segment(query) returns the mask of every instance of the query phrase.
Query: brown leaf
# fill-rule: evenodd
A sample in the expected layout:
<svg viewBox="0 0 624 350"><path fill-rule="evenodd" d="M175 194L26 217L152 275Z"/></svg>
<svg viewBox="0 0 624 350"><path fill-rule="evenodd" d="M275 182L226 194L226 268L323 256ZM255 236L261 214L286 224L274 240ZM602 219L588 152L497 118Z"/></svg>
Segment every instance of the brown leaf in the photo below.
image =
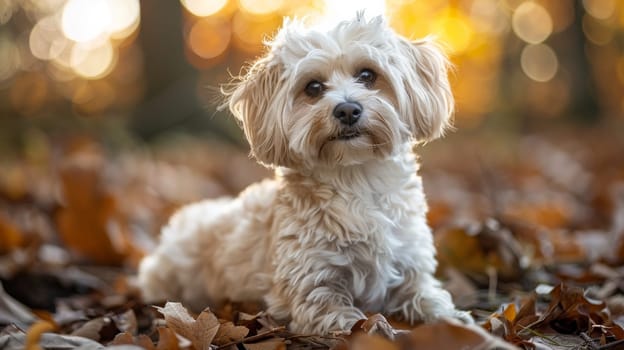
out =
<svg viewBox="0 0 624 350"><path fill-rule="evenodd" d="M220 324L217 318L209 309L205 309L198 317L197 320L193 319L185 308L180 303L172 302L167 302L164 308L156 307L157 310L164 315L167 326L175 332L191 341L196 350L209 350L210 346L218 331Z"/></svg>
<svg viewBox="0 0 624 350"><path fill-rule="evenodd" d="M38 350L42 348L39 345L40 339L43 333L53 331L56 327L52 323L45 321L37 321L29 328L26 334L25 349L30 350Z"/></svg>
<svg viewBox="0 0 624 350"><path fill-rule="evenodd" d="M487 271L493 267L497 273L498 277L504 280L516 280L521 277L528 264L528 260L524 255L520 245L508 229L499 224L495 219L488 219L484 223L463 227L459 227L442 230L436 233L435 238L441 265L445 267L453 267L465 274L479 280L488 281Z"/></svg>
<svg viewBox="0 0 624 350"><path fill-rule="evenodd" d="M396 343L390 341L382 337L378 336L373 336L366 334L359 333L354 336L352 340L349 348L352 350L399 350L400 346ZM418 346L413 348L421 348L419 344ZM428 347L422 347L424 349Z"/></svg>
<svg viewBox="0 0 624 350"><path fill-rule="evenodd" d="M132 345L134 344L134 340L133 336L129 333L128 332L125 332L117 334L111 343L111 345L120 345L127 344Z"/></svg>
<svg viewBox="0 0 624 350"><path fill-rule="evenodd" d="M24 241L24 237L22 233L17 226L6 217L4 215L0 215L0 254L3 254L9 252L14 249L23 245Z"/></svg>
<svg viewBox="0 0 624 350"><path fill-rule="evenodd" d="M101 317L90 320L77 329L70 334L73 336L78 336L98 341L102 340L101 339L100 333L103 328L107 326L111 323L111 319L107 317Z"/></svg>
<svg viewBox="0 0 624 350"><path fill-rule="evenodd" d="M236 326L231 322L225 322L220 325L213 341L214 345L221 346L231 342L237 342L241 340L246 337L249 332L249 328L241 326Z"/></svg>
<svg viewBox="0 0 624 350"><path fill-rule="evenodd" d="M124 258L132 253L132 248L125 234L126 226L123 218L118 209L117 198L105 187L102 176L103 160L101 154L87 148L69 156L66 162L61 169L60 174L64 204L55 217L61 238L68 247L80 256L101 264L108 264L117 265L123 262Z"/></svg>
<svg viewBox="0 0 624 350"><path fill-rule="evenodd" d="M124 332L128 332L132 334L137 334L138 326L136 316L132 309L128 309L127 311L121 314L112 317L115 324L120 331Z"/></svg>
<svg viewBox="0 0 624 350"><path fill-rule="evenodd" d="M156 350L153 343L147 335L142 334L134 338L130 333L125 332L117 334L111 343L111 345L137 345L147 350Z"/></svg>
<svg viewBox="0 0 624 350"><path fill-rule="evenodd" d="M168 328L164 327L159 327L158 329L159 339L157 345L157 350L179 350L179 342L176 336L175 332Z"/></svg>
<svg viewBox="0 0 624 350"><path fill-rule="evenodd" d="M260 342L247 344L247 343L242 344L246 350L286 350L286 345L283 338L273 338L272 339L268 339Z"/></svg>
<svg viewBox="0 0 624 350"><path fill-rule="evenodd" d="M488 349L507 350L517 349L516 347L497 338L489 334L481 327L474 325L467 325L451 320L445 320L437 323L422 325L414 329L410 334L405 337L399 338L403 344L402 348L435 349L476 349L484 350Z"/></svg>

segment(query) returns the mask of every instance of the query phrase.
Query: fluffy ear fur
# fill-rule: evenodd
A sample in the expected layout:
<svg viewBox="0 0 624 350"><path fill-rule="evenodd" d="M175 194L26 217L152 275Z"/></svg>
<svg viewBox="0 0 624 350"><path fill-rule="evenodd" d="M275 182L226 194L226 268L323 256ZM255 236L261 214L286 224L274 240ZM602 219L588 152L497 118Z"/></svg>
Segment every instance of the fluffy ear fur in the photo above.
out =
<svg viewBox="0 0 624 350"><path fill-rule="evenodd" d="M401 38L399 42L400 49L408 60L411 68L409 72L405 72L406 76L404 83L410 106L407 107L411 112L411 117L407 122L411 129L413 134L417 141L428 141L440 137L451 124L451 119L454 109L454 100L448 79L449 61L443 50L430 39L425 39L413 42Z"/></svg>
<svg viewBox="0 0 624 350"><path fill-rule="evenodd" d="M251 154L261 163L268 167L280 165L286 165L287 159L286 154L288 147L286 138L281 121L282 112L279 107L278 87L282 85L280 64L269 54L256 62L248 69L247 73L232 84L232 89L222 91L229 100L229 108L241 125L251 148Z"/></svg>

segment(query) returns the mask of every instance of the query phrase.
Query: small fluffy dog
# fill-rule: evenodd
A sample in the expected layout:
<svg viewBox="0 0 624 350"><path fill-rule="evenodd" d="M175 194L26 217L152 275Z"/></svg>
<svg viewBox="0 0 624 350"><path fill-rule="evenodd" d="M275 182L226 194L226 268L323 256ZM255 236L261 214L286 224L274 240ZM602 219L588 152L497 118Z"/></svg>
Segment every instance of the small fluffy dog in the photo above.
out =
<svg viewBox="0 0 624 350"><path fill-rule="evenodd" d="M427 208L413 145L442 136L453 110L453 100L447 76L448 61L442 51L428 40L411 42L396 34L380 16L367 20L360 14L353 20L341 22L330 30L306 29L300 22L287 20L272 42L268 43L268 53L253 64L244 76L225 92L232 112L242 125L253 155L262 164L276 169L276 178L250 186L236 198L210 200L186 206L174 215L164 229L158 249L141 262L138 279L146 301L180 300L197 310L224 301L264 300L272 317L289 322L291 331L306 333L324 333L348 329L367 312L380 312L414 322L450 317L472 323L469 313L456 310L449 294L433 276L437 264L431 231L426 222Z"/></svg>

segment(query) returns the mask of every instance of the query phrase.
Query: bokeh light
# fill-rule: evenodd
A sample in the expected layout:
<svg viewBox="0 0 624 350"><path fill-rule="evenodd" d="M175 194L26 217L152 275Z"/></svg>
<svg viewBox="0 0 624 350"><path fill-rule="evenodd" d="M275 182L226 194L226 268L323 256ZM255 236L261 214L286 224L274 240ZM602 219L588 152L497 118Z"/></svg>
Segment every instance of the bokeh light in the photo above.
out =
<svg viewBox="0 0 624 350"><path fill-rule="evenodd" d="M583 31L585 35L593 44L600 45L604 45L609 43L613 38L615 34L613 28L602 21L595 18L591 16L585 15L582 19L582 25Z"/></svg>
<svg viewBox="0 0 624 350"><path fill-rule="evenodd" d="M88 79L97 79L104 76L110 72L114 64L116 57L115 51L109 40L99 45L94 47L90 45L82 44L78 44L74 46L71 54L70 63L71 67L78 75Z"/></svg>
<svg viewBox="0 0 624 350"><path fill-rule="evenodd" d="M195 54L204 59L210 59L221 55L227 48L230 42L231 34L231 30L229 23L215 19L201 19L194 23L190 31L188 41L190 48Z"/></svg>
<svg viewBox="0 0 624 350"><path fill-rule="evenodd" d="M508 23L508 19L500 7L496 6L492 6L491 0L474 0L470 8L470 17L474 19L474 23L475 27L484 32L495 35L503 33L509 28Z"/></svg>
<svg viewBox="0 0 624 350"><path fill-rule="evenodd" d="M138 27L140 20L140 7L139 0L106 0L110 10L110 22L108 28L107 28L113 38L123 38L130 35Z"/></svg>
<svg viewBox="0 0 624 350"><path fill-rule="evenodd" d="M458 127L477 126L499 114L503 99L515 111L553 116L575 106L578 91L594 96L600 108L620 112L624 99L624 54L620 45L624 27L624 2L617 0L587 0L571 1L549 0L300 0L183 0L145 5L138 0L0 0L0 23L7 23L0 31L0 93L4 90L7 105L22 108L32 100L35 106L19 114L37 114L42 104L60 100L69 101L78 113L98 113L114 106L130 108L153 89L148 87L157 65L162 63L150 46L179 47L174 40L183 40L183 52L173 52L169 57L181 71L190 64L204 81L213 86L228 80L230 72L237 73L245 62L252 61L264 52L263 41L271 37L282 24L284 16L296 16L311 24L353 18L357 9L364 9L367 17L385 13L391 26L399 33L411 39L418 39L432 34L448 51L456 72L451 77L458 110L456 120ZM172 12L165 32L150 19L162 10ZM583 64L593 82L592 87L578 87L580 81L575 78ZM19 97L29 86L38 90L38 98ZM149 29L136 35L141 28L143 16L150 16ZM100 99L94 98L100 92L109 97ZM204 85L196 91L204 95ZM150 10L142 15L142 7ZM9 89L15 97L8 98Z"/></svg>
<svg viewBox="0 0 624 350"><path fill-rule="evenodd" d="M111 12L109 7L105 0L69 0L64 7L62 15L62 29L64 33L68 38L78 42L88 42L103 36L107 33L111 22Z"/></svg>
<svg viewBox="0 0 624 350"><path fill-rule="evenodd" d="M201 17L210 16L222 10L228 2L228 0L181 0L182 5L190 12L195 15Z"/></svg>
<svg viewBox="0 0 624 350"><path fill-rule="evenodd" d="M600 19L606 19L610 17L615 13L616 5L616 0L583 0L582 2L585 9L589 14L595 18Z"/></svg>
<svg viewBox="0 0 624 350"><path fill-rule="evenodd" d="M533 80L540 82L546 82L552 79L557 72L559 63L555 52L548 46L544 44L531 45L531 44L524 47L521 56L521 66L524 73Z"/></svg>
<svg viewBox="0 0 624 350"><path fill-rule="evenodd" d="M239 0L240 9L252 15L265 15L273 13L279 10L284 4L284 0ZM339 1L334 1L337 3Z"/></svg>
<svg viewBox="0 0 624 350"><path fill-rule="evenodd" d="M69 40L63 36L60 28L60 24L58 16L48 16L38 21L30 32L29 41L29 46L32 53L36 58L43 60L50 60L59 56L64 48L70 44Z"/></svg>
<svg viewBox="0 0 624 350"><path fill-rule="evenodd" d="M519 5L513 13L512 22L512 26L515 34L524 41L531 44L537 44L546 40L553 30L553 25L551 17L546 9L538 3L526 1Z"/></svg>

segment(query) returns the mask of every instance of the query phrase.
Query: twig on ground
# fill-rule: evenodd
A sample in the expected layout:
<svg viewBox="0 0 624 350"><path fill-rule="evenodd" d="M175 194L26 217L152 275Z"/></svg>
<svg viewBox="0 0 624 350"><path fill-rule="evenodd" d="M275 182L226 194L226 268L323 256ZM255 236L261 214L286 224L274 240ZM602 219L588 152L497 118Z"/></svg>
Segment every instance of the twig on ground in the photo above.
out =
<svg viewBox="0 0 624 350"><path fill-rule="evenodd" d="M285 326L281 326L279 327L273 328L267 331L257 334L253 336L247 337L237 341L233 341L220 346L216 349L224 349L233 345L235 345L247 342L251 342L263 339L273 334L281 332L286 331L286 327Z"/></svg>

